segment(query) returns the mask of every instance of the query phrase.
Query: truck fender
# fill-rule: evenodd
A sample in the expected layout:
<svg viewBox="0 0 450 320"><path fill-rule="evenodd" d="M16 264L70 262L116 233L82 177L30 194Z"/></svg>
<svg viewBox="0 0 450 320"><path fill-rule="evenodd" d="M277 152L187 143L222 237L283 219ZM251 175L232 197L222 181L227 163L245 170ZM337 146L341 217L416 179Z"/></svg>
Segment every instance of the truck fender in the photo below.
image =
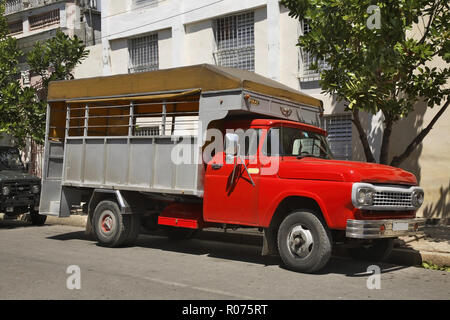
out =
<svg viewBox="0 0 450 320"><path fill-rule="evenodd" d="M265 227L269 227L276 212L279 207L285 199L293 197L297 197L309 199L315 202L321 211L323 218L329 227L331 221L330 220L325 205L321 199L316 194L308 192L292 192L286 191L279 194L279 196L273 200L266 213L262 222Z"/></svg>

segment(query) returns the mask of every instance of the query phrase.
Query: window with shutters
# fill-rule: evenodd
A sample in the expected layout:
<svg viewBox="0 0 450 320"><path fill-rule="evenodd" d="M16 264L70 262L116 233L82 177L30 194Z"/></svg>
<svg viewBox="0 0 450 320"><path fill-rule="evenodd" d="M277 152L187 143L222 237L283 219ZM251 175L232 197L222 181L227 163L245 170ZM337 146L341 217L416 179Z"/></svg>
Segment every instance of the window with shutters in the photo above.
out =
<svg viewBox="0 0 450 320"><path fill-rule="evenodd" d="M328 133L328 137L327 137L329 145L335 159L342 160L352 160L352 114L334 114L332 115L324 115L324 128Z"/></svg>
<svg viewBox="0 0 450 320"><path fill-rule="evenodd" d="M146 71L159 70L158 38L157 33L152 35L144 36L145 37L134 38L129 40L129 55L130 59L129 66L129 73L142 72Z"/></svg>
<svg viewBox="0 0 450 320"><path fill-rule="evenodd" d="M255 67L255 47L254 42L255 38L254 33L254 13L252 12L220 18L214 21L216 48L214 54L217 64L221 66L238 68L251 71L254 71Z"/></svg>

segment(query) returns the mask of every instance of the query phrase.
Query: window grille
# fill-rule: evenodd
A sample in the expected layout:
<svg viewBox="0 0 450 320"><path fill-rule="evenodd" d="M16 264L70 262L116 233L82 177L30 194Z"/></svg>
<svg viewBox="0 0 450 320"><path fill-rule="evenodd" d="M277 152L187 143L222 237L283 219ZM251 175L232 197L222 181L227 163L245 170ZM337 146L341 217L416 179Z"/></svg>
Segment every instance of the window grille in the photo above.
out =
<svg viewBox="0 0 450 320"><path fill-rule="evenodd" d="M154 7L158 6L158 4L159 0L133 0L133 3L135 7L143 6Z"/></svg>
<svg viewBox="0 0 450 320"><path fill-rule="evenodd" d="M60 9L56 9L51 11L41 14L29 17L29 21L30 29L32 30L59 23L60 19Z"/></svg>
<svg viewBox="0 0 450 320"><path fill-rule="evenodd" d="M311 66L316 62L320 70L325 69L328 67L324 59L317 61L310 52L307 51L300 47L300 61L299 65L300 69L299 71L300 75L300 81L314 81L320 79L320 75L316 70L312 70ZM311 27L308 21L303 20L302 25L302 30L304 36L311 31Z"/></svg>
<svg viewBox="0 0 450 320"><path fill-rule="evenodd" d="M22 33L23 31L23 23L20 19L19 21L15 21L8 24L9 34L15 34Z"/></svg>
<svg viewBox="0 0 450 320"><path fill-rule="evenodd" d="M129 49L130 63L129 69L129 73L142 72L146 71L159 70L158 38L157 34L152 35L130 39Z"/></svg>
<svg viewBox="0 0 450 320"><path fill-rule="evenodd" d="M217 50L215 51L216 63L221 66L238 68L247 70L254 71L255 67L254 24L254 13L252 12L237 15L229 16L215 20L215 37Z"/></svg>
<svg viewBox="0 0 450 320"><path fill-rule="evenodd" d="M332 152L335 158L341 160L351 160L352 156L352 114L338 114L334 115L324 115L324 128L329 133L327 138Z"/></svg>

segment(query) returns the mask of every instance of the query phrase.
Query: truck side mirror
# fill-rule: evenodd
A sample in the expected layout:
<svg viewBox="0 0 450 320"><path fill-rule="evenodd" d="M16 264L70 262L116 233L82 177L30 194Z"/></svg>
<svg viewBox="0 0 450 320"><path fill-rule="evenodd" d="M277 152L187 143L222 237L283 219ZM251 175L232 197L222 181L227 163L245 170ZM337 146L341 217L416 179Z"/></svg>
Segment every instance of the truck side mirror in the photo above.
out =
<svg viewBox="0 0 450 320"><path fill-rule="evenodd" d="M225 152L227 156L236 156L238 153L238 148L239 138L237 134L233 133L226 133L225 138Z"/></svg>

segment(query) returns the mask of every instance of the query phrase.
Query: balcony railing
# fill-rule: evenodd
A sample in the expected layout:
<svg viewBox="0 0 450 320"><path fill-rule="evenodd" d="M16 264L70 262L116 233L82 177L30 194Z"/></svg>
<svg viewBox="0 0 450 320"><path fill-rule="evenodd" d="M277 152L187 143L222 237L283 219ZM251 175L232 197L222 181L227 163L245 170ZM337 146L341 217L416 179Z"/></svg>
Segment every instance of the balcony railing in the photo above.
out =
<svg viewBox="0 0 450 320"><path fill-rule="evenodd" d="M6 15L11 14L15 12L21 11L23 8L22 0L7 0L5 4L5 13Z"/></svg>
<svg viewBox="0 0 450 320"><path fill-rule="evenodd" d="M63 1L61 0L7 0L5 4L5 15L12 14L27 9L41 7L53 3ZM80 6L93 9L97 9L97 0L80 0L79 2Z"/></svg>

